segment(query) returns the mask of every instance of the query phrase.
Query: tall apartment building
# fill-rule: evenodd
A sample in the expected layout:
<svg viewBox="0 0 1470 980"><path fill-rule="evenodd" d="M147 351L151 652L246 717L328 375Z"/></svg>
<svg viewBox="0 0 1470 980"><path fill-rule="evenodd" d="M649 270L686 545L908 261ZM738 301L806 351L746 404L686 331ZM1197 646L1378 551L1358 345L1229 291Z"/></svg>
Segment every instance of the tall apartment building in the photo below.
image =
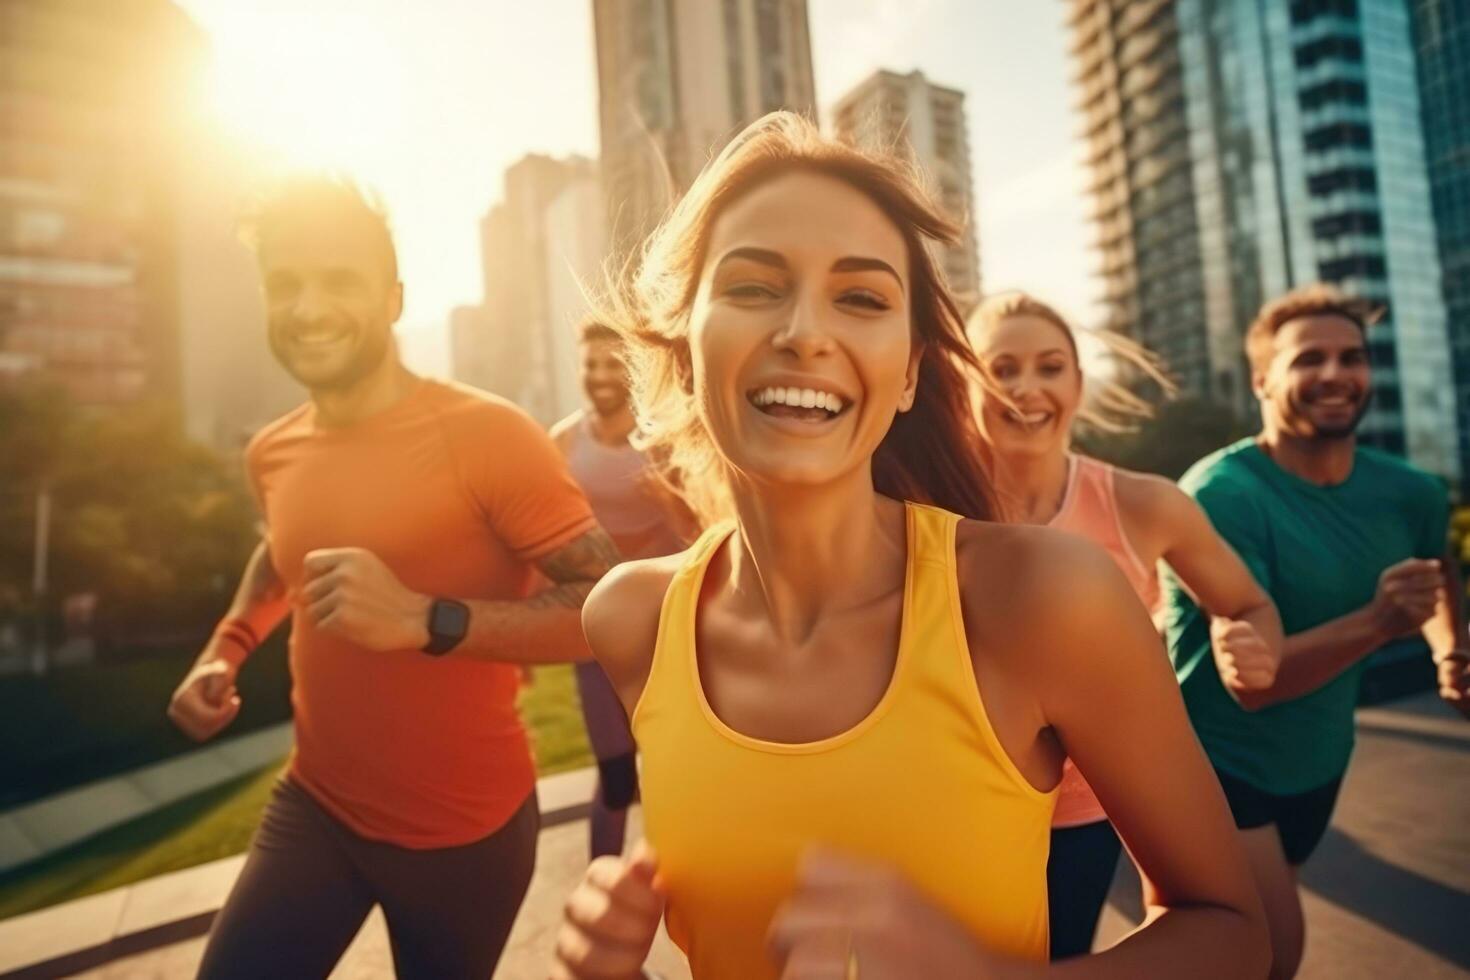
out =
<svg viewBox="0 0 1470 980"><path fill-rule="evenodd" d="M452 372L456 379L508 397L545 424L551 424L581 403L576 374L576 324L589 311L585 292L595 293L600 282L606 250L603 232L603 200L596 162L580 157L556 159L533 153L506 170L503 201L493 206L480 225L486 298L480 306L456 308L451 320Z"/></svg>
<svg viewBox="0 0 1470 980"><path fill-rule="evenodd" d="M0 379L40 375L60 383L82 404L116 404L149 395L173 400L180 391L178 185L186 145L181 135L205 50L199 30L168 0L127 0L98 4L82 0L8 0L0 6L0 122L5 150L0 155Z"/></svg>
<svg viewBox="0 0 1470 980"><path fill-rule="evenodd" d="M832 109L832 128L838 136L869 148L906 150L924 170L947 213L963 228L961 244L944 249L942 264L952 289L963 298L978 298L981 290L974 189L963 91L932 84L917 70L905 75L881 69L841 98Z"/></svg>
<svg viewBox="0 0 1470 980"><path fill-rule="evenodd" d="M487 391L493 391L497 388L492 329L487 306L481 304L456 306L451 310L449 319L450 373L455 380Z"/></svg>
<svg viewBox="0 0 1470 980"><path fill-rule="evenodd" d="M230 138L208 117L199 119L189 135L189 168L176 188L179 214L179 321L183 420L188 436L225 453L239 452L255 431L306 400L306 392L275 359L268 342L266 318L257 261L238 237L239 218L250 197L261 190L265 166L245 147Z"/></svg>
<svg viewBox="0 0 1470 980"><path fill-rule="evenodd" d="M1189 390L1255 414L1240 337L1261 302L1295 285L1323 280L1383 304L1387 316L1368 335L1375 366L1375 402L1361 430L1364 438L1447 477L1458 472L1456 421L1450 380L1447 333L1408 10L1404 0L1305 0L1266 4L1249 0L1070 0L1069 16L1089 158L1106 300L1113 324L1164 355Z"/></svg>
<svg viewBox="0 0 1470 980"><path fill-rule="evenodd" d="M1425 148L1438 237L1443 288L1452 353L1458 421L1461 486L1470 488L1470 0L1412 0L1411 7L1416 47Z"/></svg>
<svg viewBox="0 0 1470 980"><path fill-rule="evenodd" d="M816 115L806 1L798 0L593 0L598 68L602 175L610 241L614 253L624 255L650 232L677 194L685 190L711 156L745 125L768 112L783 108Z"/></svg>

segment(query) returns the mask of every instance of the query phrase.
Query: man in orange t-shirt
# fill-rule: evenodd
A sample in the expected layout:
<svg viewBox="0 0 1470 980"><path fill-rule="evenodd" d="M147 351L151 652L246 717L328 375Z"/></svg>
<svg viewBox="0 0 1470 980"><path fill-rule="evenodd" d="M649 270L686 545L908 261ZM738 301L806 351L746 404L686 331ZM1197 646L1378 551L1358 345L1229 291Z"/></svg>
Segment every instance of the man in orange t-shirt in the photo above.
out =
<svg viewBox="0 0 1470 980"><path fill-rule="evenodd" d="M257 831L243 871L214 926L201 968L201 977L325 976L375 904L384 908L399 977L491 976L531 876L539 824L533 764L515 705L519 664L586 656L579 607L592 585L618 558L549 438L519 409L490 395L417 377L401 364L390 332L403 304L391 235L381 211L346 180L310 178L289 181L262 200L249 227L260 264L272 351L309 392L311 401L263 429L246 449L247 466L268 526L228 614L175 694L168 713L185 732L202 741L223 729L239 710L234 679L248 653L291 612L290 646L297 748ZM552 587L528 596L538 569Z"/></svg>

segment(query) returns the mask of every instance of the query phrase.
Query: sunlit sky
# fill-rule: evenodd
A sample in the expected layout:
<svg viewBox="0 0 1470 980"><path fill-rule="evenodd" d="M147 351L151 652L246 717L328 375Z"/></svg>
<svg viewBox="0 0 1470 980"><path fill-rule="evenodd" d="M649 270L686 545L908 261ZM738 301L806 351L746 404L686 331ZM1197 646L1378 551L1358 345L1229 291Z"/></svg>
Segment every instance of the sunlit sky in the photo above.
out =
<svg viewBox="0 0 1470 980"><path fill-rule="evenodd" d="M339 166L379 189L389 204L397 237L407 303L400 331L410 363L434 373L447 372L446 320L451 307L481 299L478 220L500 195L503 170L526 153L598 155L597 94L590 0L178 0L210 35L213 57L210 96L228 132L286 166ZM1033 289L1085 323L1096 317L1082 174L1069 86L1062 3L1003 0L808 0L818 102L823 115L842 94L877 68L923 71L931 81L965 91L975 173L983 279L986 291L1014 287Z"/></svg>

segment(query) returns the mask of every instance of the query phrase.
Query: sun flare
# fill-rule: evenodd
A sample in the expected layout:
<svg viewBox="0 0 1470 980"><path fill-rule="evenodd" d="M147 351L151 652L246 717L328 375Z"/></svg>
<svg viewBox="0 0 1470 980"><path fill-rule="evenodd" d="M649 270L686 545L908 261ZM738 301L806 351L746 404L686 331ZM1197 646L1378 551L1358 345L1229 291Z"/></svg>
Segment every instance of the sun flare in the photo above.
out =
<svg viewBox="0 0 1470 980"><path fill-rule="evenodd" d="M413 84L395 51L391 23L344 10L274 10L266 14L245 8L214 29L209 94L217 119L239 142L258 150L280 165L372 172L407 150L394 140L392 120L399 118L413 99Z"/></svg>

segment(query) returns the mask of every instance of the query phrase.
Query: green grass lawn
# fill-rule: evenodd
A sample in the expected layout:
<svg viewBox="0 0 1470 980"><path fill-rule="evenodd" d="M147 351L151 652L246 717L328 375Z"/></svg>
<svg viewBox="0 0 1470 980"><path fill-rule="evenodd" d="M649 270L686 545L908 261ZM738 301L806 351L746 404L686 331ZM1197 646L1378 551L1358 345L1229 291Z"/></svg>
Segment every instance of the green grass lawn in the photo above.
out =
<svg viewBox="0 0 1470 980"><path fill-rule="evenodd" d="M278 764L210 789L119 826L58 854L0 876L0 919L242 852L248 844L282 764ZM543 775L591 764L592 759L583 728L573 672L567 665L536 669L533 683L522 691L521 709L531 736L539 772Z"/></svg>

